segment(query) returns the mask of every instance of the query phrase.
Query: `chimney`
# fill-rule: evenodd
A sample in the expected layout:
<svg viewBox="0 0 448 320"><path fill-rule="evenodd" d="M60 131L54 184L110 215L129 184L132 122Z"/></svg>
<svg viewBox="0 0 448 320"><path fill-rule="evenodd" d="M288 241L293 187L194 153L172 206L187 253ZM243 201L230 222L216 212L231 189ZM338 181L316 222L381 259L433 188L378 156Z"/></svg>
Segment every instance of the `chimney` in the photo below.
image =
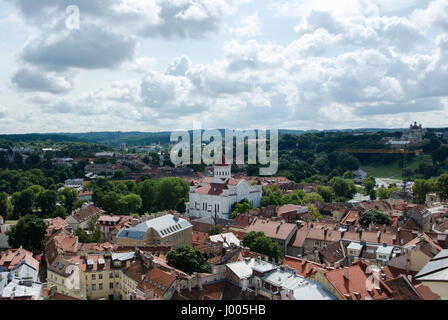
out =
<svg viewBox="0 0 448 320"><path fill-rule="evenodd" d="M377 239L378 243L380 243L381 235L381 231L378 231L377 234Z"/></svg>
<svg viewBox="0 0 448 320"><path fill-rule="evenodd" d="M350 274L349 267L345 267L347 268L344 268L344 274L343 276L345 280L349 281L350 279Z"/></svg>

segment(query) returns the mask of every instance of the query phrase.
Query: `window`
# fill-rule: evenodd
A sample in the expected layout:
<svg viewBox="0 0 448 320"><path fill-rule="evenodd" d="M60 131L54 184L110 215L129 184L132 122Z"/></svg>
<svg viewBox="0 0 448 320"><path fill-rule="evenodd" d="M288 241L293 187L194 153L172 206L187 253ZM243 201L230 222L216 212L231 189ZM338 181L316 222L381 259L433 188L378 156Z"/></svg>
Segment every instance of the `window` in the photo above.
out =
<svg viewBox="0 0 448 320"><path fill-rule="evenodd" d="M109 278L113 278L113 273L110 273L109 276Z"/></svg>
<svg viewBox="0 0 448 320"><path fill-rule="evenodd" d="M113 283L110 283L109 286L110 289L113 289Z"/></svg>
<svg viewBox="0 0 448 320"><path fill-rule="evenodd" d="M115 272L115 277L119 278L117 277L119 277L119 272Z"/></svg>
<svg viewBox="0 0 448 320"><path fill-rule="evenodd" d="M103 279L103 275L101 274L99 274L99 279Z"/></svg>
<svg viewBox="0 0 448 320"><path fill-rule="evenodd" d="M92 280L96 280L96 275L94 274L92 274Z"/></svg>
<svg viewBox="0 0 448 320"><path fill-rule="evenodd" d="M103 290L103 285L101 282L99 285L99 290Z"/></svg>
<svg viewBox="0 0 448 320"><path fill-rule="evenodd" d="M93 284L92 287L92 291L96 291L96 284Z"/></svg>

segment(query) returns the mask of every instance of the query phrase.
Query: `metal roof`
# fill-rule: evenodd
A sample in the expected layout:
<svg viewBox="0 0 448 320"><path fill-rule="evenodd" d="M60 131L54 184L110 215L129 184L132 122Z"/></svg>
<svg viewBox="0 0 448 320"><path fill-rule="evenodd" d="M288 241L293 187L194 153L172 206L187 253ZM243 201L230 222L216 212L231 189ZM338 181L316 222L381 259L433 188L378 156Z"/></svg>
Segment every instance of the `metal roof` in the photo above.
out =
<svg viewBox="0 0 448 320"><path fill-rule="evenodd" d="M159 235L162 238L166 237L172 234L186 229L193 226L186 220L181 218L177 219L171 214L168 214L163 216L149 220L143 222L133 227L126 229L121 230L118 234L116 238L128 238L140 240L143 240L145 235L149 229L154 229Z"/></svg>
<svg viewBox="0 0 448 320"><path fill-rule="evenodd" d="M446 274L446 275L442 272L441 276L447 280L448 280L448 261L447 252L448 250L442 250L442 251L423 267L415 277L420 279L423 276L425 276L432 273L441 273L438 271L442 271L445 270Z"/></svg>

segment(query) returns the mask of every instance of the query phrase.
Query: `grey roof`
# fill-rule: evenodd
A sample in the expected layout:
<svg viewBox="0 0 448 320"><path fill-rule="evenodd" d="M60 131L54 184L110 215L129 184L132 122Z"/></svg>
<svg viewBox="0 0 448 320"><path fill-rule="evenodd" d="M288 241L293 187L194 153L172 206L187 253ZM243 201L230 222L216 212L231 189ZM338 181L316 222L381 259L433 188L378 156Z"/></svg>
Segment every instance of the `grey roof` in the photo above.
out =
<svg viewBox="0 0 448 320"><path fill-rule="evenodd" d="M448 258L448 249L445 249L441 251L431 260L435 260Z"/></svg>
<svg viewBox="0 0 448 320"><path fill-rule="evenodd" d="M143 240L145 235L149 229L153 229L158 233L161 238L168 236L172 234L186 229L193 226L186 220L181 218L177 219L171 214L168 214L163 216L146 221L135 226L130 228L121 230L117 235L117 238L128 238L140 240Z"/></svg>
<svg viewBox="0 0 448 320"><path fill-rule="evenodd" d="M135 252L126 252L122 253L113 253L112 256L112 260L115 261L115 260L124 261L132 259L135 257Z"/></svg>
<svg viewBox="0 0 448 320"><path fill-rule="evenodd" d="M278 269L271 272L263 278L264 281L272 284L285 290L292 290L293 292L294 299L299 300L337 300L323 285L319 283L305 278L285 270Z"/></svg>
<svg viewBox="0 0 448 320"><path fill-rule="evenodd" d="M34 281L31 284L31 286L25 285L19 279L14 279L7 285L3 289L1 293L1 297L6 297L8 298L12 296L19 297L34 296L34 300L40 300L41 298L42 283Z"/></svg>
<svg viewBox="0 0 448 320"><path fill-rule="evenodd" d="M425 265L415 277L420 278L429 274L444 270L448 273L448 258L447 254L448 250L442 250L439 254L435 256L432 260Z"/></svg>

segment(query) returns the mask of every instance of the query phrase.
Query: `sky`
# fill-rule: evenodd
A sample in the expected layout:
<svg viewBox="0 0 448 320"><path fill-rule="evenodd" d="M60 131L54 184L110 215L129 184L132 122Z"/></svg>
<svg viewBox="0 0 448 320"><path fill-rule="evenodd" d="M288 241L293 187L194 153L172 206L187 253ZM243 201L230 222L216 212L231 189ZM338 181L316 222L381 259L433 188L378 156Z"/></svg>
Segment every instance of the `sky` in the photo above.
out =
<svg viewBox="0 0 448 320"><path fill-rule="evenodd" d="M193 129L194 123L200 122L203 128L261 129L270 128L308 130L359 128L405 128L415 121L426 127L448 127L448 0L128 0L0 0L0 133L120 131L167 131ZM71 6L79 9L79 25L75 11L66 9Z"/></svg>

